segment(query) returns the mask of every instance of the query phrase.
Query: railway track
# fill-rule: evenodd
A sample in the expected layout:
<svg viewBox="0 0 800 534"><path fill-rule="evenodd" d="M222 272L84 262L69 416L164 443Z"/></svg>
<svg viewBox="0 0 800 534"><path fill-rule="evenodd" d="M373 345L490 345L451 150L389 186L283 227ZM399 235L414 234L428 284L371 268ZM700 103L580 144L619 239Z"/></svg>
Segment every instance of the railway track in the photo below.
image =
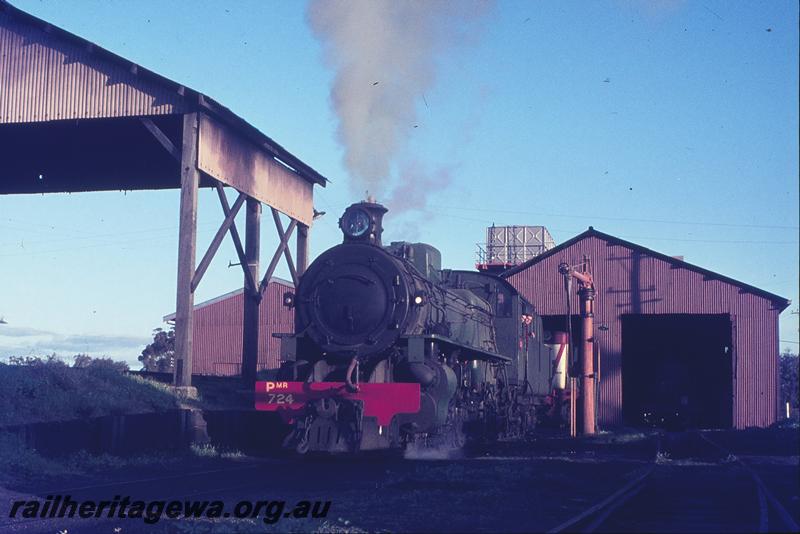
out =
<svg viewBox="0 0 800 534"><path fill-rule="evenodd" d="M70 495L72 500L107 500L116 495L150 501L187 500L223 500L230 509L241 500L281 499L290 502L311 499L332 500L333 520L343 517L364 529L412 532L448 531L453 532L530 530L557 522L565 514L547 503L543 496L556 487L573 496L581 493L583 500L597 494L597 487L610 488L619 473L637 470L645 464L593 462L586 463L542 461L529 457L497 458L479 461L469 458L428 461L408 461L400 459L332 459L304 458L300 461L270 459L217 469L194 469L181 472L139 473L121 473L118 480L104 479L82 483L54 481L30 490L31 494L8 495L14 499L43 499L48 495ZM71 532L110 532L116 527L140 531L151 527L136 521L99 520L88 522L79 520L35 519L0 517L0 532L55 532L67 529ZM167 529L172 524L165 520L156 531ZM6 516L10 508L9 501L0 506ZM435 506L440 513L431 518L430 507ZM538 495L532 508L531 494Z"/></svg>
<svg viewBox="0 0 800 534"><path fill-rule="evenodd" d="M700 437L714 447L726 453L731 458L735 460L751 477L757 488L760 508L763 512L762 517L764 523L759 525L759 532L767 532L769 529L769 507L774 510L780 521L785 528L792 532L800 532L800 526L792 517L777 498L771 492L756 471L745 462L739 458L735 456L712 440L705 433L699 433Z"/></svg>
<svg viewBox="0 0 800 534"><path fill-rule="evenodd" d="M798 524L769 490L754 469L700 431L677 435L665 434L660 437L656 455L651 464L635 473L622 487L601 501L549 531L553 533L568 532L741 532L800 531Z"/></svg>
<svg viewBox="0 0 800 534"><path fill-rule="evenodd" d="M53 489L39 490L32 494L21 493L15 497L23 500L50 495L68 495L75 500L103 500L97 495L101 495L107 499L118 494L124 495L147 488L157 488L155 491L148 489L147 493L151 500L164 500L180 497L193 497L207 493L217 492L227 488L214 487L212 491L205 488L174 495L168 490L164 492L158 488L164 488L177 481L183 482L195 479L199 480L218 477L252 469L250 464L245 466L229 466L223 469L203 469L157 476L135 478L74 486L65 486ZM70 530L60 527L65 522L60 519L42 519L32 526L30 521L23 518L10 519L6 517L0 517L0 532L26 531L45 531L60 532ZM83 531L92 532L96 531L111 532L114 530L107 527L108 520L103 519L96 522L81 525Z"/></svg>
<svg viewBox="0 0 800 534"><path fill-rule="evenodd" d="M607 452L593 446L560 457L542 456L522 455L523 450L509 446L497 456L463 457L432 462L379 459L305 458L301 461L270 458L219 467L210 465L179 471L133 474L117 480L87 480L85 484L55 482L34 491L31 497L68 493L75 500L103 500L119 494L148 500L221 499L231 506L242 499L333 499L336 512L358 522L360 527L376 530L419 531L533 531L555 524L572 515L550 532L777 531L798 531L796 522L769 489L788 503L796 491L786 492L787 470L777 476L779 464L746 463L716 442L724 438L714 433L658 434L631 450ZM0 518L0 531L19 532L57 531L69 527L69 531L108 532L119 523L105 521L94 523ZM428 516L433 503L441 513L437 518ZM391 510L404 510L402 514L381 512L387 502ZM124 522L118 525L128 528L141 525ZM411 490L422 497L410 497Z"/></svg>

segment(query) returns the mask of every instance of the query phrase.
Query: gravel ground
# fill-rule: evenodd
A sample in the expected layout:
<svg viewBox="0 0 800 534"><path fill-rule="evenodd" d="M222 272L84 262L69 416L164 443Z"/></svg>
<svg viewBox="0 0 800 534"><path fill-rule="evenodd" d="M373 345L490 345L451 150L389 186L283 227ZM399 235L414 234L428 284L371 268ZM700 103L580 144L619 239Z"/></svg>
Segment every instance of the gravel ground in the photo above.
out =
<svg viewBox="0 0 800 534"><path fill-rule="evenodd" d="M533 531L547 530L616 488L641 466L632 462L602 462L595 459L534 459L527 457L482 457L473 459L406 460L402 459L361 459L245 460L222 462L217 467L205 464L199 473L196 465L173 466L174 473L128 473L88 480L54 480L28 488L22 483L12 496L68 494L74 500L111 500L116 495L148 500L197 499L226 501L226 511L242 500L283 500L292 503L303 500L328 500L332 502L328 519L337 525L355 529L398 532ZM11 527L20 532L52 531L53 527L66 528L71 532L115 532L159 532L178 531L174 521L163 520L152 527L133 519L109 521L95 524L95 520L49 520L46 525L37 520L16 519L12 525L0 523L0 530ZM256 523L238 526L256 531L300 531L321 526L286 519L271 527Z"/></svg>
<svg viewBox="0 0 800 534"><path fill-rule="evenodd" d="M550 530L604 499L648 468L657 465L650 485L638 495L635 517L613 516L615 530L689 531L749 530L758 525L758 505L753 485L741 465L701 447L695 435L663 435L652 433L603 435L590 440L570 440L552 435L529 443L504 443L490 451L466 454L423 453L407 458L376 456L357 458L189 458L153 469L138 467L87 476L10 481L0 493L0 531L29 532L208 532L374 532L529 532ZM268 526L259 518L254 520L193 521L164 519L151 526L137 519L71 520L8 519L9 499L69 493L73 500L111 500L117 495L146 500L223 500L228 511L240 500L283 500L291 504L303 500L328 500L332 502L327 519L310 520L287 518ZM783 444L770 443L770 435L762 435L760 448L747 436L746 459L779 501L797 517L800 473L795 457L785 453ZM780 530L778 523L770 522L770 528Z"/></svg>

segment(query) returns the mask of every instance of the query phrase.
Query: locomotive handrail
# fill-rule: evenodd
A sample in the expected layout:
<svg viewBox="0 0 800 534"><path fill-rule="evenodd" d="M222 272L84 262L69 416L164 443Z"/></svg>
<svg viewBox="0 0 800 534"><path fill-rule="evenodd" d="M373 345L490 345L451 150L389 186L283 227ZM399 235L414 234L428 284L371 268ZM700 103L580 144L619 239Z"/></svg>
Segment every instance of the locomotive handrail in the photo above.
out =
<svg viewBox="0 0 800 534"><path fill-rule="evenodd" d="M512 358L476 347L457 342L447 337L437 334L423 334L425 335L408 336L408 339L418 339L438 341L452 346L460 348L469 353L469 352L476 353L483 358L476 358L495 361L500 361L504 363L508 363L512 361Z"/></svg>

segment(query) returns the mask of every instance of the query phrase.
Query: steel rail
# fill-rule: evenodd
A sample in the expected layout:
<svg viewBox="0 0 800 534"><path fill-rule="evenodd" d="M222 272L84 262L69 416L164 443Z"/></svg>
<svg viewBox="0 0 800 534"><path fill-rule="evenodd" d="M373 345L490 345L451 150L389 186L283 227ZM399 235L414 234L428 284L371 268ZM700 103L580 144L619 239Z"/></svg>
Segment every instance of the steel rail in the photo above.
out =
<svg viewBox="0 0 800 534"><path fill-rule="evenodd" d="M644 485L644 481L653 471L656 466L652 465L644 469L641 474L608 497L602 501L592 506L576 516L559 525L548 531L548 534L554 534L566 531L574 531L570 528L584 521L591 519L591 523L581 532L593 532L598 526L604 522L611 513L635 495L640 492Z"/></svg>
<svg viewBox="0 0 800 534"><path fill-rule="evenodd" d="M548 531L548 533L573 532L595 532L612 514L640 492L645 486L647 477L655 470L661 451L661 440L659 439L657 449L656 458L651 466L608 497L561 524ZM759 476L750 466L726 449L713 441L700 431L696 431L697 435L728 458L733 458L740 467L749 474L756 486L759 510L758 533L769 532L769 504L775 509L788 531L799 532L800 528L783 506L773 495Z"/></svg>
<svg viewBox="0 0 800 534"><path fill-rule="evenodd" d="M800 526L792 517L776 497L769 490L766 485L756 471L741 459L705 435L702 431L697 431L700 437L729 457L734 459L752 478L756 486L758 494L760 510L759 532L766 532L769 530L767 501L774 508L786 528L792 532L800 532Z"/></svg>

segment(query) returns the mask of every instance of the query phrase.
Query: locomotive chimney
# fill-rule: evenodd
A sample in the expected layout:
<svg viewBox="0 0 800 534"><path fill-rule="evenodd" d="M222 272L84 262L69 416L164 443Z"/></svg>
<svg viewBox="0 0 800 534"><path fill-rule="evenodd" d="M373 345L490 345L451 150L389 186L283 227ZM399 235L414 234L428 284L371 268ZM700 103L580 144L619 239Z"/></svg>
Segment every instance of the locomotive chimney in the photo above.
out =
<svg viewBox="0 0 800 534"><path fill-rule="evenodd" d="M343 233L345 243L354 243L359 242L372 244L378 246L382 246L381 236L383 231L382 224L383 216L389 210L385 207L377 202L371 197L364 201L355 203L348 207L342 216L339 220L339 226Z"/></svg>

